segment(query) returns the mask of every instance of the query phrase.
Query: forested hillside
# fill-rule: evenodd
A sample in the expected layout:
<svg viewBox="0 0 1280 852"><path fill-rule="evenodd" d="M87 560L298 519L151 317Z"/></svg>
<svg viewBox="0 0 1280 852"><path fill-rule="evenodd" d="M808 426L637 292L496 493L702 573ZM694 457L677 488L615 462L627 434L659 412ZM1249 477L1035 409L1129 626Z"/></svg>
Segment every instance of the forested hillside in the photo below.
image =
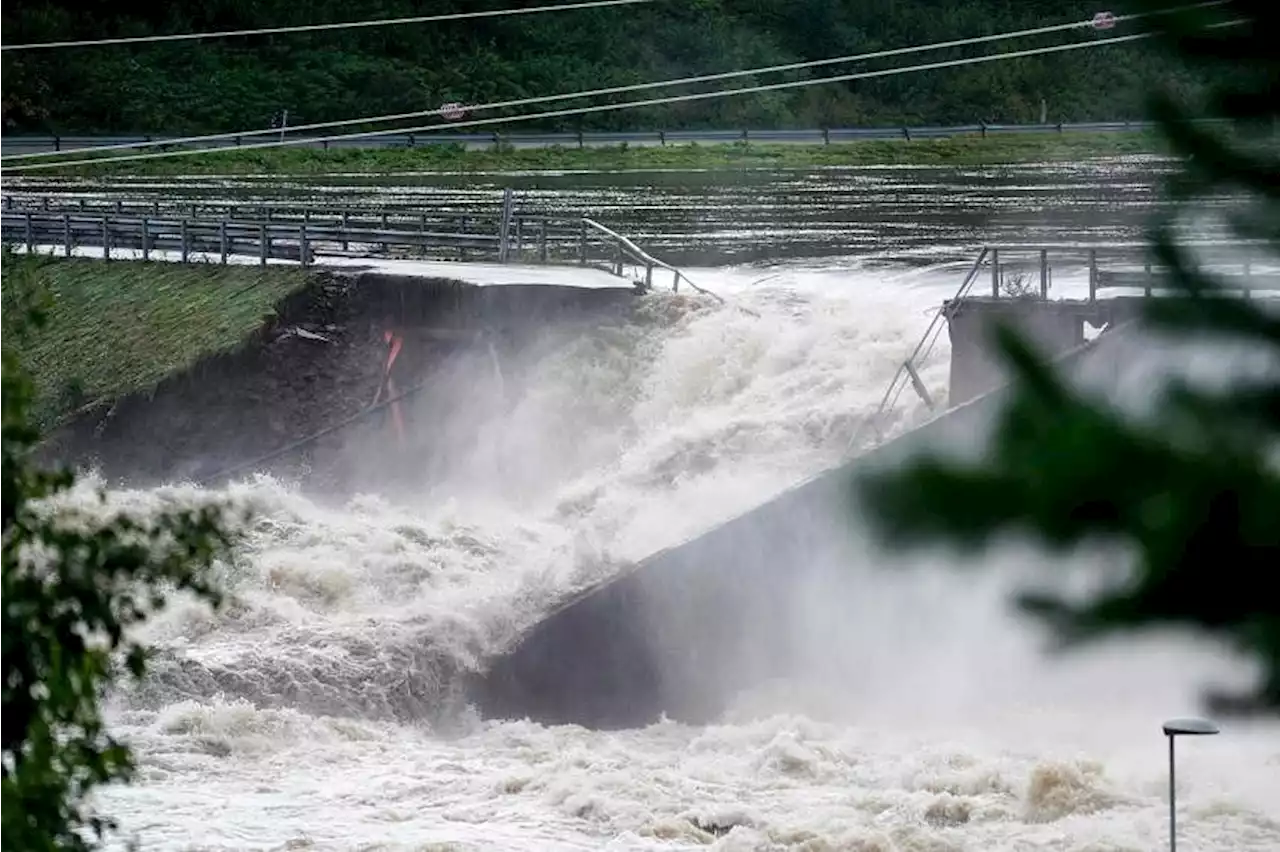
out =
<svg viewBox="0 0 1280 852"><path fill-rule="evenodd" d="M3 117L5 133L206 132L262 127L287 108L290 124L428 109L450 100L477 103L843 55L1090 18L1100 5L1072 0L663 0L650 4L512 17L197 42L3 52ZM851 126L888 123L1026 122L1039 120L1043 100L1050 121L1138 118L1148 84L1190 85L1171 64L1139 43L879 79L521 124L525 129ZM4 44L288 25L543 4L548 0L380 0L352 3L335 0L207 0L133 4L107 0L13 0L2 5ZM880 68L1105 36L1090 29L868 62L859 68ZM856 70L838 66L703 85L705 90Z"/></svg>

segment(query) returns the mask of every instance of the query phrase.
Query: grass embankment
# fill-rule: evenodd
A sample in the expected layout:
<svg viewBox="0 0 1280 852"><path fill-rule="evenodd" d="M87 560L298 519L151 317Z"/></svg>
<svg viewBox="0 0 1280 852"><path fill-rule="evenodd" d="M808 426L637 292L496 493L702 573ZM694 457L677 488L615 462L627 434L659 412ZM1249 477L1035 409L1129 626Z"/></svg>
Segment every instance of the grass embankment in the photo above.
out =
<svg viewBox="0 0 1280 852"><path fill-rule="evenodd" d="M928 165L978 165L1049 161L1074 161L1088 158L1162 152L1162 144L1155 134L1137 131L1104 133L1053 133L993 135L985 138L976 135L914 140L863 140L826 145L741 143L631 147L544 148L467 150L459 145L432 145L395 149L338 149L282 148L211 152L195 155L66 168L29 174L124 175L259 174L264 175L346 173L388 174L419 171L459 172L552 169L736 169L821 166Z"/></svg>
<svg viewBox="0 0 1280 852"><path fill-rule="evenodd" d="M36 385L35 417L45 428L81 406L151 387L168 375L189 366L208 355L233 349L265 322L282 299L305 284L305 274L297 268L143 262L35 258L7 254L2 265L3 315L3 347L16 350ZM43 298L48 323L41 329L21 328L22 299L31 293Z"/></svg>

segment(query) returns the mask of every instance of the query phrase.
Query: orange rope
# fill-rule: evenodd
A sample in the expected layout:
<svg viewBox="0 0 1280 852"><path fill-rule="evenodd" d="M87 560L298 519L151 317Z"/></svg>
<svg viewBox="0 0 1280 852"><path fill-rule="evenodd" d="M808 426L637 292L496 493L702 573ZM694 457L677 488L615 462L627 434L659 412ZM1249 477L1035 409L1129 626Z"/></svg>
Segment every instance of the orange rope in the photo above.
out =
<svg viewBox="0 0 1280 852"><path fill-rule="evenodd" d="M403 341L401 337L392 330L385 330L384 335L384 340L389 346L388 356L385 364L383 377L372 404L376 405L381 398L384 388L392 401L390 406L391 415L398 441L403 445L405 431L402 410L398 401L394 381L391 375L391 370L402 347Z"/></svg>

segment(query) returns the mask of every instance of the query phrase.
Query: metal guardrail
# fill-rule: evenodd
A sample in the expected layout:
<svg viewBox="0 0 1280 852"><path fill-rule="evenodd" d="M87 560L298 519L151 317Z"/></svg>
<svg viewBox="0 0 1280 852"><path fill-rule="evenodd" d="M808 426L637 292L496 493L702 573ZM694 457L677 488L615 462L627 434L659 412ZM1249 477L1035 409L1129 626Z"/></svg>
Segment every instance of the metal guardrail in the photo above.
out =
<svg viewBox="0 0 1280 852"><path fill-rule="evenodd" d="M99 215L63 212L5 211L0 219L0 236L5 244L19 244L34 252L38 246L53 246L69 257L77 247L106 248L104 259L111 259L111 250L128 249L141 251L142 259L150 259L151 252L175 252L183 262L228 262L231 256L256 257L263 265L270 259L284 259L311 264L318 253L446 259L466 261L500 261L500 240L496 231L454 231L404 227L400 222L387 227L365 219L336 223L330 221L222 220L107 214ZM510 259L516 262L574 262L614 271L612 245L598 252L600 241L589 239L588 227L580 220L564 220L527 216L515 219L517 235ZM527 246L523 241L525 233L531 237Z"/></svg>
<svg viewBox="0 0 1280 852"><path fill-rule="evenodd" d="M504 198L504 214L448 217L348 210L313 216L311 211L283 211L265 208L266 218L205 218L157 214L151 204L148 212L56 208L51 205L33 209L7 204L0 218L0 240L6 245L22 245L29 253L46 246L70 258L78 247L103 248L103 260L111 260L113 250L136 250L145 261L155 252L175 253L181 262L227 262L233 257L254 257L263 265L274 259L312 265L320 254L524 263L577 265L601 269L646 290L653 289L655 268L673 272L672 291L677 292L682 281L702 294L724 301L693 282L680 270L648 254L629 239L586 217L566 219L530 214L512 215ZM469 231L467 225L482 225Z"/></svg>
<svg viewBox="0 0 1280 852"><path fill-rule="evenodd" d="M1014 244L988 247L992 298L1036 298L1047 301L1052 283L1052 261L1066 259L1088 266L1089 303L1097 302L1101 291L1111 289L1141 289L1148 296L1161 289L1160 278L1170 270L1152 263L1149 256L1150 244L1141 240L1093 244L1073 243ZM1194 251L1200 265L1217 273L1226 291L1247 294L1257 291L1280 290L1280 275L1255 271L1253 262L1263 257L1270 247L1265 241L1233 240L1194 240L1179 242L1181 248ZM1102 269L1101 263L1119 264L1126 268ZM1022 270L1028 266L1034 271L1030 274ZM1012 266L1016 271L1009 275Z"/></svg>
<svg viewBox="0 0 1280 852"><path fill-rule="evenodd" d="M543 133L456 133L440 132L406 133L391 130L382 135L352 139L331 139L292 135L284 138L295 141L294 147L317 149L368 148L409 148L433 145L460 145L468 147L558 147L577 148L628 145L653 146L744 142L823 145L860 140L918 139L973 135L1087 133L1121 132L1152 129L1153 123L1145 121L1113 121L1042 124L988 124L857 127L849 128L611 131ZM6 135L0 138L0 152L6 155L73 151L104 146L156 146L181 137L171 134L102 136L72 135ZM224 139L185 144L178 147L216 150L280 139L280 129L266 129Z"/></svg>

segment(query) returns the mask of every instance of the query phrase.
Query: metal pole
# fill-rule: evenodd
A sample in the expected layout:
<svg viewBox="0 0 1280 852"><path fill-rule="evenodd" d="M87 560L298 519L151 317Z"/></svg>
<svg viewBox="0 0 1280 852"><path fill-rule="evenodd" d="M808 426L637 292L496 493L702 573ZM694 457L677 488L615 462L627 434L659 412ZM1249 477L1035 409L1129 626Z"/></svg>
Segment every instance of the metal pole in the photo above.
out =
<svg viewBox="0 0 1280 852"><path fill-rule="evenodd" d="M510 224L514 206L512 189L509 187L504 189L499 228L499 262L504 264L508 261Z"/></svg>
<svg viewBox="0 0 1280 852"><path fill-rule="evenodd" d="M1161 728L1168 739L1169 761L1169 790L1170 852L1176 852L1176 786L1175 763L1175 738L1180 735L1201 736L1219 734L1219 729L1215 724L1205 719L1176 719L1165 722Z"/></svg>
<svg viewBox="0 0 1280 852"><path fill-rule="evenodd" d="M1168 743L1169 773L1169 814L1170 836L1169 847L1171 852L1176 852L1176 814L1175 753L1175 735L1171 733L1167 735Z"/></svg>

